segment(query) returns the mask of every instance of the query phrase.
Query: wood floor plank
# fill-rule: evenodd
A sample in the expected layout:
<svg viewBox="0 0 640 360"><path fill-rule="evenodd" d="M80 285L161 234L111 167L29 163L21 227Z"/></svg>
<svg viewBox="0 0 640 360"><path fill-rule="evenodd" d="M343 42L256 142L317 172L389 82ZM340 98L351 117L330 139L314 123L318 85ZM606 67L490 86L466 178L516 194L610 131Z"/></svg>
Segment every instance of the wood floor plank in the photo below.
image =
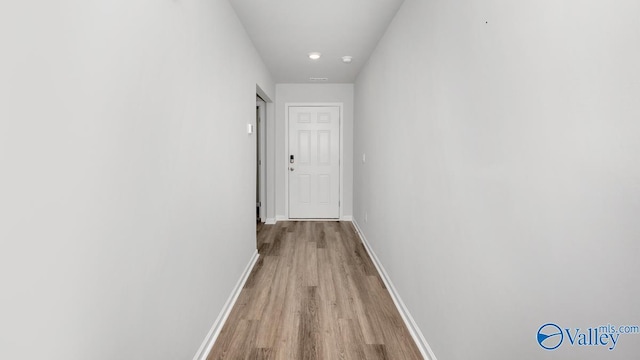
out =
<svg viewBox="0 0 640 360"><path fill-rule="evenodd" d="M353 319L339 319L338 321L340 332L340 336L344 339L347 352L347 359L366 359L366 356L364 352L364 344L361 337L359 328Z"/></svg>
<svg viewBox="0 0 640 360"><path fill-rule="evenodd" d="M305 242L305 253L304 260L305 264L304 271L304 286L318 286L318 275L317 246L317 242Z"/></svg>
<svg viewBox="0 0 640 360"><path fill-rule="evenodd" d="M274 356L273 349L269 348L258 348L260 347L251 349L250 355L249 355L248 359L257 360L269 360L274 359Z"/></svg>
<svg viewBox="0 0 640 360"><path fill-rule="evenodd" d="M367 360L386 360L390 359L387 354L385 346L380 344L373 344L371 345L366 345L364 351L365 349L365 355Z"/></svg>
<svg viewBox="0 0 640 360"><path fill-rule="evenodd" d="M282 318L285 304L285 297L287 293L287 285L289 285L289 272L291 268L283 261L279 261L279 257L269 257L278 264L276 269L278 276L276 276L272 285L268 304L264 310L263 319L261 323L261 327L258 332L258 337L256 343L258 347L267 348L272 348L275 344L278 332L280 329L280 324L278 320Z"/></svg>
<svg viewBox="0 0 640 360"><path fill-rule="evenodd" d="M299 330L298 336L299 340L298 344L299 348L298 353L302 359L318 359L319 328L318 309L318 303L317 288L314 286L310 286L305 289L302 299Z"/></svg>
<svg viewBox="0 0 640 360"><path fill-rule="evenodd" d="M251 284L251 287L254 291L251 306L247 308L247 313L242 317L245 319L261 320L265 313L265 309L270 302L270 297L273 283L276 278L275 274L277 266L277 262L266 257L260 259L262 265L259 271L257 271L258 275L253 278L255 283Z"/></svg>
<svg viewBox="0 0 640 360"><path fill-rule="evenodd" d="M418 359L422 358L375 267L351 223L333 221L301 222L279 222L274 225L259 225L257 246L260 256L207 359L392 359Z"/></svg>

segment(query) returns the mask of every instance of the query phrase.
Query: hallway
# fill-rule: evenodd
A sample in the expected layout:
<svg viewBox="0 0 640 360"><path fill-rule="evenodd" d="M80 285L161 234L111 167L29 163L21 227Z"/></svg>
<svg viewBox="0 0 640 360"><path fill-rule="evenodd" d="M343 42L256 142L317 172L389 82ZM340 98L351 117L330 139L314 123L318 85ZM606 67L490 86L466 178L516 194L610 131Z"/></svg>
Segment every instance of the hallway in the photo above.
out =
<svg viewBox="0 0 640 360"><path fill-rule="evenodd" d="M245 285L208 358L215 359L421 359L420 354L403 322L376 269L350 222L279 222L274 225L261 225L258 235L259 259Z"/></svg>

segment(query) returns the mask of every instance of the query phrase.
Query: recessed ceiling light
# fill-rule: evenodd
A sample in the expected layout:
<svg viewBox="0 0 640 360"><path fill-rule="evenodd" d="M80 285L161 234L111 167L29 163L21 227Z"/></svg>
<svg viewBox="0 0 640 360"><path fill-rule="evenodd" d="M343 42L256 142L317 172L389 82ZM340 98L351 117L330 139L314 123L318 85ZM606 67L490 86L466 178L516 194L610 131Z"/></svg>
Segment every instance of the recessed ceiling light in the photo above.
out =
<svg viewBox="0 0 640 360"><path fill-rule="evenodd" d="M321 53L317 52L312 52L308 54L309 58L313 60L317 60L321 57Z"/></svg>
<svg viewBox="0 0 640 360"><path fill-rule="evenodd" d="M312 81L328 81L328 78L324 77L310 77L309 80Z"/></svg>
<svg viewBox="0 0 640 360"><path fill-rule="evenodd" d="M343 56L342 59L343 63L344 63L348 64L352 62L352 56Z"/></svg>

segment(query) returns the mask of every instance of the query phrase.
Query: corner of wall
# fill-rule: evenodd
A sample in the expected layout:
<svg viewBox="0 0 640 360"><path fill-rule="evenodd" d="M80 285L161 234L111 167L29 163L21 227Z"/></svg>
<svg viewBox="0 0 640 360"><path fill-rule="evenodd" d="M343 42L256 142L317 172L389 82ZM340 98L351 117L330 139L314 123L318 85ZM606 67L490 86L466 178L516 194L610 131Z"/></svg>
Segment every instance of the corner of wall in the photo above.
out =
<svg viewBox="0 0 640 360"><path fill-rule="evenodd" d="M420 351L423 357L428 360L437 360L437 359L419 327L397 291L391 279L376 254L371 247L359 225L356 220L352 220L357 233L366 250L373 262L385 285L389 291L389 293L413 339Z"/></svg>

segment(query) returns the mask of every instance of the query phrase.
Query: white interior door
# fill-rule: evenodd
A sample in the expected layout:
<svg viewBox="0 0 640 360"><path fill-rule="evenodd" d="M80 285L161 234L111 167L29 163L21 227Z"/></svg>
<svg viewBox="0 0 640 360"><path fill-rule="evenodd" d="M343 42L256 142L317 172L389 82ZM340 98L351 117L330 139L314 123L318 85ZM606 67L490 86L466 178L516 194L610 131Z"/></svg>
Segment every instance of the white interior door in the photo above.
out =
<svg viewBox="0 0 640 360"><path fill-rule="evenodd" d="M289 218L339 218L340 174L340 112L338 106L314 107L293 107L289 108L289 162L288 166L289 186Z"/></svg>

